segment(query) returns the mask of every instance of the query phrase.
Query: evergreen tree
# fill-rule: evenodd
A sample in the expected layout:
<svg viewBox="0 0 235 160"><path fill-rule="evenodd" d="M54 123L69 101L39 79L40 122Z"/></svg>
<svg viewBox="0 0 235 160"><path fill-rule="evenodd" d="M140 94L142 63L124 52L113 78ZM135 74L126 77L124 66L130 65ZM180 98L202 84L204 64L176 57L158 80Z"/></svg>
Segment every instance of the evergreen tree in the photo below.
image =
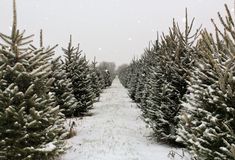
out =
<svg viewBox="0 0 235 160"><path fill-rule="evenodd" d="M106 88L105 81L101 71L98 69L97 70L98 78L100 86L102 90Z"/></svg>
<svg viewBox="0 0 235 160"><path fill-rule="evenodd" d="M111 62L101 62L98 67L98 69L100 72L104 81L105 87L106 88L112 85L112 81L113 81L116 75L115 72L115 63Z"/></svg>
<svg viewBox="0 0 235 160"><path fill-rule="evenodd" d="M145 122L151 126L152 125L152 121L154 118L155 111L154 110L153 103L151 106L152 100L150 103L149 99L152 99L152 96L156 93L152 92L155 91L150 89L154 88L156 89L156 88L158 80L155 74L153 74L154 72L150 70L152 69L153 70L153 67L149 67L149 71L150 71L147 76L142 93L141 101L139 105L138 105L139 107L142 111L142 116Z"/></svg>
<svg viewBox="0 0 235 160"><path fill-rule="evenodd" d="M198 35L198 30L191 36L191 32L193 25L193 20L190 25L188 23L187 10L186 15L185 31L181 32L177 24L174 22L171 30L170 31L169 35L162 38L161 45L157 52L158 60L155 62L160 65L156 65L151 77L153 84L150 90L151 95L147 98L147 102L149 102L151 107L150 114L152 114L153 109L155 113L155 117L152 121L153 124L152 127L154 131L157 138L161 141L174 144L176 139L176 130L178 122L177 117L181 108L180 104L183 97L186 92L186 88L188 84L186 81L189 75L188 69L189 71L192 66L194 61L194 56L197 52L193 46L194 42Z"/></svg>
<svg viewBox="0 0 235 160"><path fill-rule="evenodd" d="M130 76L128 74L128 68L129 68L128 64L124 64L120 66L119 66L116 72L121 83L125 88L127 88L127 84L128 78L126 77Z"/></svg>
<svg viewBox="0 0 235 160"><path fill-rule="evenodd" d="M78 107L76 98L74 97L71 79L67 78L68 74L67 74L65 69L65 65L59 56L58 58L53 59L50 61L51 65L52 73L51 71L50 77L54 79L54 80L51 87L50 86L50 91L54 93L56 100L58 106L59 104L61 112L67 117L73 117L74 112L77 107ZM54 55L54 48L55 48L59 45L56 45L50 49L48 49L47 55ZM40 34L40 47L43 48L43 34L41 29ZM34 50L38 49L37 48L31 45L31 49Z"/></svg>
<svg viewBox="0 0 235 160"><path fill-rule="evenodd" d="M226 20L223 19L219 13L219 18L224 28L224 33L221 32L215 23L216 35L209 34L205 29L202 34L202 38L199 42L198 46L200 49L200 55L197 59L190 81L190 85L188 88L188 93L185 97L186 100L182 104L184 108L180 117L180 122L178 132L179 136L178 141L184 142L190 150L192 154L195 158L209 160L213 159L220 160L224 160L235 159L235 137L234 133L235 129L235 122L234 118L235 114L234 110L235 94L235 87L234 74L235 76L234 45L235 35L234 22L227 6L225 6L227 13Z"/></svg>
<svg viewBox="0 0 235 160"><path fill-rule="evenodd" d="M52 64L52 71L53 71L51 76L56 79L55 80L51 88L51 92L52 92L55 94L57 103L59 105L62 112L66 117L73 117L75 110L79 107L78 104L77 100L74 96L73 92L73 88L72 84L71 79L68 78L68 73L66 72L64 64L60 62L60 57L57 58L51 62Z"/></svg>
<svg viewBox="0 0 235 160"><path fill-rule="evenodd" d="M82 51L79 50L79 46L77 47L73 47L72 44L72 38L70 38L70 41L67 49L63 49L65 56L65 65L66 71L68 74L68 78L71 79L73 87L73 91L74 95L78 102L79 107L77 107L74 113L74 116L81 116L83 115L91 108L94 101L94 94L92 90L92 87L91 78L89 66L85 56L82 56L81 53Z"/></svg>
<svg viewBox="0 0 235 160"><path fill-rule="evenodd" d="M101 75L96 66L97 63L94 58L94 61L93 61L90 69L91 73L91 87L95 96L95 97L99 97L101 92L102 92L103 82L102 84L103 79L102 79Z"/></svg>
<svg viewBox="0 0 235 160"><path fill-rule="evenodd" d="M152 48L151 48L149 44L149 48L145 49L145 51L141 58L140 57L139 64L139 69L138 67L139 76L137 82L136 92L135 97L135 102L139 103L144 101L147 99L143 99L143 95L145 87L144 87L148 80L149 73L151 72L150 69L151 67L156 65L156 56L154 51L153 50L159 45L157 45ZM158 42L158 41L159 40L155 41Z"/></svg>
<svg viewBox="0 0 235 160"><path fill-rule="evenodd" d="M146 78L146 74L144 68L144 67L140 68L139 67L139 72L137 81L136 86L136 88L134 98L136 103L140 103L143 96L144 83L145 83ZM142 64L140 61L140 66L142 66Z"/></svg>
<svg viewBox="0 0 235 160"><path fill-rule="evenodd" d="M0 158L3 159L13 160L18 159L47 159L58 154L63 149L63 139L66 135L63 125L63 115L60 111L58 106L56 106L55 96L51 93L49 89L54 79L48 78L51 71L50 63L47 62L50 57L49 50L40 48L36 50L31 50L29 45L32 40L28 40L33 36L24 37L24 32L20 32L17 29L15 0L14 2L14 17L11 36L0 33L0 37L5 43L1 43L0 56Z"/></svg>
<svg viewBox="0 0 235 160"><path fill-rule="evenodd" d="M188 22L187 11L186 15L185 32L181 31L177 23L173 22L173 27L169 31L168 36L162 35L160 43L158 39L153 46L146 49L144 55L138 60L133 62L129 67L129 72L128 89L130 97L136 102L138 102L140 107L143 112L143 116L146 121L154 131L154 135L159 141L163 141L167 143L176 143L176 130L178 122L177 117L181 108L181 101L187 90L188 81L187 80L190 75L189 72L194 62L194 57L197 53L196 49L193 45L198 36L199 29L193 34L191 34L194 20L189 24Z"/></svg>
<svg viewBox="0 0 235 160"><path fill-rule="evenodd" d="M103 70L101 72L103 76L105 87L106 88L110 86L111 86L112 82L110 71L107 69Z"/></svg>
<svg viewBox="0 0 235 160"><path fill-rule="evenodd" d="M140 64L138 60L133 60L131 65L130 66L130 79L127 85L128 85L128 90L130 98L135 101L135 97L137 89L137 85L139 76L140 75L139 68L140 67L139 64Z"/></svg>

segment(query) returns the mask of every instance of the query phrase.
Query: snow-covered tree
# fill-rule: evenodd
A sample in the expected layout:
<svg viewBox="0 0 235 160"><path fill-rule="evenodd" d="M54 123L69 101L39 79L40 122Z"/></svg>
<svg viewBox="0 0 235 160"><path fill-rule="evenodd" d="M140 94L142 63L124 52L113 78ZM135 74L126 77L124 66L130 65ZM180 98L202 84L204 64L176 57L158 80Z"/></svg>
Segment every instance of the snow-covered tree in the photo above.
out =
<svg viewBox="0 0 235 160"><path fill-rule="evenodd" d="M100 85L102 90L106 88L105 81L104 77L103 77L102 73L98 68L97 72L98 70L97 74L98 72L98 77L99 83Z"/></svg>
<svg viewBox="0 0 235 160"><path fill-rule="evenodd" d="M154 49L157 50L158 46L158 40L157 40L155 45L151 49L150 45L147 49L146 48L144 53L139 60L138 70L139 74L139 75L136 86L135 101L135 102L140 103L147 100L144 97L145 84L149 83L148 82L148 77L150 72L151 74L150 68L154 66L155 66L156 62L156 57Z"/></svg>
<svg viewBox="0 0 235 160"><path fill-rule="evenodd" d="M102 81L104 81L99 70L98 71L96 64L97 66L97 61L96 63L95 58L90 67L91 81L91 87L95 96L95 97L99 97L101 92L102 92L102 89L104 84L103 84L104 82Z"/></svg>
<svg viewBox="0 0 235 160"><path fill-rule="evenodd" d="M234 121L235 114L234 110L235 94L235 83L234 79L235 73L235 62L234 58L235 48L235 30L234 21L226 5L227 16L224 20L219 13L219 18L224 28L224 32L221 32L213 21L216 31L216 35L209 34L206 30L203 31L201 40L199 41L200 55L196 61L197 62L192 73L190 80L190 85L188 88L188 94L185 95L186 100L182 104L184 107L180 116L180 120L178 132L179 136L177 140L185 143L190 150L193 156L199 159L211 160L209 159L224 160L235 159L235 119Z"/></svg>
<svg viewBox="0 0 235 160"><path fill-rule="evenodd" d="M55 96L57 104L60 106L60 109L65 116L68 117L73 117L73 113L77 107L80 107L76 104L78 103L75 97L74 97L72 84L71 79L68 78L68 73L66 72L65 65L59 56L57 58L50 60L52 72L51 73L49 76L50 78L54 78L54 80L50 88L50 92L54 92L53 93ZM54 55L54 48L55 48L59 45L55 45L55 46L49 49L48 47L48 50L47 55ZM43 32L41 29L40 34L40 47L43 48L44 48L43 43ZM37 50L37 48L35 46L31 45L31 49L33 50Z"/></svg>
<svg viewBox="0 0 235 160"><path fill-rule="evenodd" d="M0 56L0 159L47 159L58 154L63 149L63 139L66 135L63 125L64 120L63 115L60 111L59 106L56 105L55 96L50 92L49 88L53 82L53 78L49 78L51 71L51 67L47 60L52 58L48 50L42 48L35 50L30 49L31 38L32 36L25 37L24 32L20 32L17 28L15 0L14 1L14 17L13 21L12 32L10 36L0 33L0 38L5 43L1 43Z"/></svg>
<svg viewBox="0 0 235 160"><path fill-rule="evenodd" d="M136 102L143 112L143 118L150 126L154 132L154 137L161 141L168 143L176 143L176 130L178 122L177 117L181 108L181 101L187 90L188 81L187 80L190 75L190 70L194 63L194 57L197 53L194 43L197 38L199 33L199 29L194 33L192 35L193 20L189 24L186 10L186 15L185 30L181 31L178 24L173 20L173 27L169 31L168 35L163 34L160 40L158 38L152 47L147 48L141 58L132 62L126 71L130 79L125 82L127 85L130 97ZM126 79L121 81L125 81Z"/></svg>
<svg viewBox="0 0 235 160"><path fill-rule="evenodd" d="M73 117L75 110L79 107L77 99L74 96L73 92L73 88L71 79L68 78L68 74L65 69L65 64L61 63L60 61L60 57L58 57L51 62L52 64L52 75L51 75L55 80L53 83L52 87L51 85L51 92L53 92L54 93L56 97L56 101L59 106L60 104L60 108L63 114L67 117Z"/></svg>
<svg viewBox="0 0 235 160"><path fill-rule="evenodd" d="M79 107L75 108L74 116L81 116L83 115L91 108L94 101L94 94L92 88L92 84L90 70L88 63L85 56L82 56L80 49L79 51L79 46L77 47L73 47L71 38L68 46L67 49L63 49L65 56L65 65L66 71L68 74L68 78L71 79L73 87L73 91L74 95L78 102Z"/></svg>
<svg viewBox="0 0 235 160"><path fill-rule="evenodd" d="M129 65L123 65L125 66L120 66L118 69L118 77L122 85L126 88L128 87L129 77L129 69L130 69Z"/></svg>
<svg viewBox="0 0 235 160"><path fill-rule="evenodd" d="M138 79L140 75L140 71L139 70L140 64L138 60L133 60L131 65L130 66L130 70L129 74L130 78L128 84L128 90L130 98L135 101L135 98L137 89Z"/></svg>
<svg viewBox="0 0 235 160"><path fill-rule="evenodd" d="M100 72L102 77L104 81L105 87L106 88L112 85L112 81L113 81L116 75L115 72L115 63L111 62L102 62L97 66L99 67L97 67Z"/></svg>

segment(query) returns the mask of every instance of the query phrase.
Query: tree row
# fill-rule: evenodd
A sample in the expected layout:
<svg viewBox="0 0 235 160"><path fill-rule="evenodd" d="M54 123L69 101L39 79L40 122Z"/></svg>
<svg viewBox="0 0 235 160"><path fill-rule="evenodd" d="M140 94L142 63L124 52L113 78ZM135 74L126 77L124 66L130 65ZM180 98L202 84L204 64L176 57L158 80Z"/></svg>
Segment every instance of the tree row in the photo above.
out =
<svg viewBox="0 0 235 160"><path fill-rule="evenodd" d="M124 86L128 89L130 97L137 103L142 112L142 116L145 122L151 127L154 132L153 136L159 141L174 145L186 147L190 152L193 158L199 160L203 159L208 160L214 159L219 160L235 159L235 77L235 29L234 20L227 6L225 4L226 14L224 18L218 13L220 24L218 25L212 20L215 30L213 34L204 29L193 29L194 19L189 22L186 10L186 20L184 29L182 31L177 22L173 21L173 26L169 28L169 33L161 35L144 53L139 59L135 59L128 65L122 66L119 70L119 78ZM222 26L221 30L218 26Z"/></svg>
<svg viewBox="0 0 235 160"><path fill-rule="evenodd" d="M25 36L25 31L22 32L17 29L17 22L16 5L14 0L14 6L12 32L10 36L0 33L0 125L0 159L7 160L14 160L18 159L27 160L51 159L56 156L64 150L64 140L68 138L69 132L64 126L65 117L78 117L86 115L89 110L93 107L93 103L98 100L103 89L111 85L113 78L112 73L105 66L109 64L104 62L98 68L95 60L90 64L79 48L72 45L72 39L71 37L67 48L63 48L64 55L55 59L54 50L57 46L51 47L45 47L43 44L42 31L40 38L40 47L34 47L31 36Z"/></svg>

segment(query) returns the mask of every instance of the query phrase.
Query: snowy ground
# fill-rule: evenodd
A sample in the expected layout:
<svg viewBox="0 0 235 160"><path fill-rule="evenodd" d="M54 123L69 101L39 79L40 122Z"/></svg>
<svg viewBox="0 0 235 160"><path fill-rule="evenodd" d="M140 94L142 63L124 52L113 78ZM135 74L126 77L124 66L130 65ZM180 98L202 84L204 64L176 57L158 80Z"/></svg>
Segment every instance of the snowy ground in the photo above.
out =
<svg viewBox="0 0 235 160"><path fill-rule="evenodd" d="M151 134L151 130L147 128L145 124L140 117L140 111L127 95L127 91L120 83L118 79L115 79L112 86L104 91L99 102L94 105L94 109L91 111L95 115L81 119L74 119L77 125L76 129L77 135L66 142L72 147L61 158L61 160L169 160L172 159L168 156L169 152L173 150L181 154L182 150L177 150L169 147L152 141L147 137ZM174 160L183 160L179 156L175 156Z"/></svg>

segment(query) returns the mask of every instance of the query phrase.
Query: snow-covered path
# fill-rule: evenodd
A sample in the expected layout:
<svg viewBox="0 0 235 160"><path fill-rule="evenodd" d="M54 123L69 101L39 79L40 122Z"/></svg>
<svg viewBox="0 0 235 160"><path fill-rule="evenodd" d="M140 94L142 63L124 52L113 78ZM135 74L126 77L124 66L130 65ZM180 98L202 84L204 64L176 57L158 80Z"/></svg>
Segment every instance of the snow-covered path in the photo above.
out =
<svg viewBox="0 0 235 160"><path fill-rule="evenodd" d="M67 153L62 156L61 160L169 160L168 153L173 149L164 145L156 144L157 143L147 139L151 132L151 130L146 128L145 124L140 118L140 111L127 95L127 90L122 86L117 78L114 81L112 86L104 91L99 102L94 104L94 109L90 111L95 115L88 117L86 117L81 120L75 120L77 125L76 129L78 134L74 137L68 140L68 144L72 146L67 152Z"/></svg>

